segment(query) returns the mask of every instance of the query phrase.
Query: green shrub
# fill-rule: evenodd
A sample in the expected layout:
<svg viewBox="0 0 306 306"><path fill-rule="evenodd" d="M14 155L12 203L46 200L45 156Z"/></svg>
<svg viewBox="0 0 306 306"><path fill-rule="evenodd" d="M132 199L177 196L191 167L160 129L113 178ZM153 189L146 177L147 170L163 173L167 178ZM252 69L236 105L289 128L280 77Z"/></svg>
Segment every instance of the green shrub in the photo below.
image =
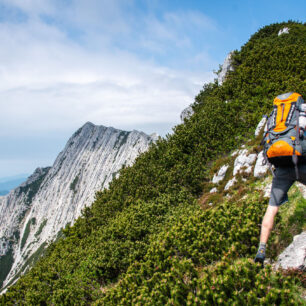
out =
<svg viewBox="0 0 306 306"><path fill-rule="evenodd" d="M21 242L20 248L23 249L24 246L27 240L30 233L31 227L31 225L35 225L36 224L36 220L35 218L31 218L27 223L25 228L23 236Z"/></svg>
<svg viewBox="0 0 306 306"><path fill-rule="evenodd" d="M71 190L75 193L76 193L76 189L75 189L79 179L79 175L77 175L74 179L70 185L70 190Z"/></svg>

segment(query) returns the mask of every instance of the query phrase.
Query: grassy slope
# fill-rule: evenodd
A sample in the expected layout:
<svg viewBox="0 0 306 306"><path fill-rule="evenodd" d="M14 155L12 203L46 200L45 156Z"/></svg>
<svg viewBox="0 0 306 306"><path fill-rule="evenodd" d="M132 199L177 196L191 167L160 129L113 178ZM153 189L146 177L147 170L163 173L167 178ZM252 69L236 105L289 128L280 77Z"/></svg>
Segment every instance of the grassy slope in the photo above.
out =
<svg viewBox="0 0 306 306"><path fill-rule="evenodd" d="M215 207L210 209L201 208L197 200L209 185L210 171L214 160L240 145L242 140L250 136L262 114L270 111L272 98L279 93L295 90L306 97L305 74L306 25L289 22L265 27L252 36L250 40L234 57L235 72L231 73L221 88L216 83L206 85L196 98L194 106L195 114L183 124L175 127L173 135L161 140L146 153L139 157L134 166L122 170L119 178L114 180L108 190L98 193L92 207L84 211L84 215L74 225L65 230L65 237L49 247L48 254L28 273L17 282L0 301L7 304L19 303L32 304L46 303L65 304L85 304L93 302L104 304L151 303L158 304L183 304L188 301L206 300L215 303L222 303L226 299L238 302L247 299L250 303L288 301L295 298L295 280L284 280L268 271L258 273L258 268L245 258L254 254L257 245L260 221L267 202L251 183L246 189L239 187L235 196L225 202L222 195L214 195ZM284 26L290 27L290 33L278 37L277 32ZM245 194L250 194L242 201L238 201Z"/></svg>
<svg viewBox="0 0 306 306"><path fill-rule="evenodd" d="M159 235L152 237L151 248L142 261L134 263L123 276L118 283L109 285L101 289L105 295L94 304L101 305L152 304L156 305L213 304L227 305L261 304L284 303L288 305L302 305L303 301L300 296L303 290L302 279L287 278L279 272L274 273L269 265L263 271L252 262L258 241L259 225L267 203L268 198L264 198L264 187L272 178L266 178L259 180L243 175L237 179L247 180L242 184L238 181L234 187L228 192L221 191L216 194L204 193L198 201L203 210L191 209L179 217L173 225L164 229ZM290 204L282 206L270 239L268 255L272 260L292 241L293 236L306 229L305 213L306 209L306 201L295 185L290 191ZM235 158L228 157L217 160L216 164L227 164L232 162ZM232 176L228 176L218 187L224 185ZM213 203L212 207L206 203Z"/></svg>

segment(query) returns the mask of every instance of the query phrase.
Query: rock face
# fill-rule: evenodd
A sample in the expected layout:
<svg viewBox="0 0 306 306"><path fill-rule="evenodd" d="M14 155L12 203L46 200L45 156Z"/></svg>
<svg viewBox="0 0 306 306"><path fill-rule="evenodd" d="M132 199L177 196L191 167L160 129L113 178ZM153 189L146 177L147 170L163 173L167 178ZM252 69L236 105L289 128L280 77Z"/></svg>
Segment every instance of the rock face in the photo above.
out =
<svg viewBox="0 0 306 306"><path fill-rule="evenodd" d="M58 156L51 168L37 169L34 173L24 184L12 191L9 195L0 198L0 270L4 269L2 262L10 262L11 269L7 269L8 274L3 284L3 287L13 281L17 273L25 271L27 267L26 261L38 255L46 243L55 239L60 230L80 216L83 208L93 202L96 191L106 188L112 180L119 172L123 165L129 166L133 163L138 155L148 149L149 145L156 139L156 135L149 136L141 132L135 131L130 132L118 130L111 127L97 126L91 123L85 123L69 140L64 149Z"/></svg>
<svg viewBox="0 0 306 306"><path fill-rule="evenodd" d="M218 84L221 85L224 81L228 72L231 71L235 70L234 69L233 67L231 58L233 54L233 52L230 52L225 59L220 72L218 74Z"/></svg>
<svg viewBox="0 0 306 306"><path fill-rule="evenodd" d="M293 241L279 256L275 266L276 268L280 268L287 269L292 268L299 269L306 272L306 230L299 235L295 236Z"/></svg>

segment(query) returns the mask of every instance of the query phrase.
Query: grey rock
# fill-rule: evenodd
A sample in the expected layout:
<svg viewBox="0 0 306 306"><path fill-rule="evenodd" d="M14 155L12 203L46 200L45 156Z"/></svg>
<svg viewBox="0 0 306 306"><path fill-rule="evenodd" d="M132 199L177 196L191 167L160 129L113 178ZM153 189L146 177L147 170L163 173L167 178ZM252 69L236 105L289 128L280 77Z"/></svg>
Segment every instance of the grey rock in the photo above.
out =
<svg viewBox="0 0 306 306"><path fill-rule="evenodd" d="M226 57L222 66L221 70L218 74L218 84L221 85L224 81L228 72L230 71L234 71L234 69L232 63L232 59L233 51L231 51Z"/></svg>
<svg viewBox="0 0 306 306"><path fill-rule="evenodd" d="M4 238L0 238L0 256L2 256L6 255L10 248L10 242L6 239L3 237Z"/></svg>
<svg viewBox="0 0 306 306"><path fill-rule="evenodd" d="M244 149L239 152L239 156L235 159L234 165L233 176L237 176L235 175L240 172L251 173L253 164L255 161L257 156L258 155L254 153L252 154L248 154L248 150L246 149Z"/></svg>
<svg viewBox="0 0 306 306"><path fill-rule="evenodd" d="M227 170L229 167L229 165L224 165L219 169L218 173L213 176L212 183L216 184L223 180L226 174Z"/></svg>
<svg viewBox="0 0 306 306"><path fill-rule="evenodd" d="M262 177L266 174L269 169L269 166L267 164L263 164L264 162L264 158L263 151L262 151L258 154L254 169L254 177L258 178Z"/></svg>
<svg viewBox="0 0 306 306"><path fill-rule="evenodd" d="M211 193L216 193L218 191L216 187L215 187L211 189L210 192Z"/></svg>
<svg viewBox="0 0 306 306"><path fill-rule="evenodd" d="M236 150L235 150L231 153L231 157L237 156L239 154L240 150L238 149Z"/></svg>
<svg viewBox="0 0 306 306"><path fill-rule="evenodd" d="M287 27L282 28L284 29L279 30L278 35L279 36L283 34L289 34L289 28Z"/></svg>
<svg viewBox="0 0 306 306"><path fill-rule="evenodd" d="M233 177L232 179L228 181L224 188L225 191L229 190L237 181L236 177Z"/></svg>
<svg viewBox="0 0 306 306"><path fill-rule="evenodd" d="M5 256L10 249L12 244L17 243L21 225L24 217L30 209L32 199L35 195L41 182L48 172L50 167L45 168L37 168L34 172L26 181L16 188L12 190L9 194L5 196L0 198L0 235L2 243L0 243L0 256Z"/></svg>
<svg viewBox="0 0 306 306"><path fill-rule="evenodd" d="M263 117L258 124L255 131L255 137L259 136L262 131L262 130L265 125L267 121L267 118L265 117Z"/></svg>
<svg viewBox="0 0 306 306"><path fill-rule="evenodd" d="M263 190L263 195L265 198L269 198L271 193L272 184L271 182L267 184L266 184Z"/></svg>
<svg viewBox="0 0 306 306"><path fill-rule="evenodd" d="M306 271L306 230L299 235L295 236L292 243L278 256L278 259L275 265L276 269L280 268L285 269L293 268L295 269L299 269L303 271Z"/></svg>

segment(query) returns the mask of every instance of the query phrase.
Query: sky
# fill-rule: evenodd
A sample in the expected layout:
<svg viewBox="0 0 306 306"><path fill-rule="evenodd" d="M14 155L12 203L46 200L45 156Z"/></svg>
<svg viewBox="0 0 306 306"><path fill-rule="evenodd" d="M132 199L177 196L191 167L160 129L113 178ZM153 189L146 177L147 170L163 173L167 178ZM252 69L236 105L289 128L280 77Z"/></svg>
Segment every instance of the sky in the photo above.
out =
<svg viewBox="0 0 306 306"><path fill-rule="evenodd" d="M144 131L147 135L155 132L162 136L171 133L173 127L180 122L180 112L192 103L204 84L214 80L215 74L229 52L240 48L259 28L272 23L291 20L305 22L306 0L264 0L201 0L142 0L0 0L0 178L25 173L31 174L36 167L51 166L71 135L88 120L97 125L112 126L119 129Z"/></svg>

